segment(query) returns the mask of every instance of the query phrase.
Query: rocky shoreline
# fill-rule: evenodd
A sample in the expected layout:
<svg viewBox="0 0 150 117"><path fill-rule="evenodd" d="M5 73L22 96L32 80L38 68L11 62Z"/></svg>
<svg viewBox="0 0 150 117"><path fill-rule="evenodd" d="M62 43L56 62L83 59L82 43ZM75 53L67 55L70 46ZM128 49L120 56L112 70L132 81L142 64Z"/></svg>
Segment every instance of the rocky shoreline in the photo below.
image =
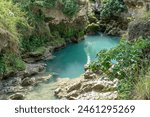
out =
<svg viewBox="0 0 150 117"><path fill-rule="evenodd" d="M10 77L7 79L2 80L0 83L0 99L2 100L9 99L20 100L25 99L25 95L30 91L32 90L34 86L43 81L47 80L52 76L50 75L45 76L43 75L45 70L46 65L42 63L38 63L36 64L26 64L26 69L24 71L20 72L17 73L16 76L12 77Z"/></svg>
<svg viewBox="0 0 150 117"><path fill-rule="evenodd" d="M116 78L112 81L109 80L106 75L91 72L89 69L85 68L85 73L78 78L73 79L65 78L60 78L55 82L50 84L48 93L51 90L53 94L52 95L57 98L55 99L76 100L91 100L106 99L113 100L118 98L118 94L117 89L118 80ZM42 63L38 63L36 64L27 64L26 68L27 69L23 71L18 73L15 77L12 77L8 79L2 80L0 83L0 99L3 100L22 100L27 99L29 93L34 90L37 85L48 80L53 76L49 74L46 75L45 72L46 65Z"/></svg>
<svg viewBox="0 0 150 117"><path fill-rule="evenodd" d="M85 67L85 73L81 76L78 78L72 79L62 83L62 85L61 85L54 91L54 95L59 99L77 100L97 100L102 99L109 100L113 100L118 98L117 86L118 84L118 79L114 79L112 82L108 77L101 73L94 73L86 67L88 66L86 64ZM58 81L61 82L61 81L62 80Z"/></svg>
<svg viewBox="0 0 150 117"><path fill-rule="evenodd" d="M68 83L64 86L63 85L58 88L54 91L55 96L59 99L76 100L101 100L99 99L112 100L117 99L118 95L117 91L116 90L118 81L116 78L114 81L110 81L108 78L104 77L98 77L98 78L91 80L82 78L78 78L75 80L73 80Z"/></svg>

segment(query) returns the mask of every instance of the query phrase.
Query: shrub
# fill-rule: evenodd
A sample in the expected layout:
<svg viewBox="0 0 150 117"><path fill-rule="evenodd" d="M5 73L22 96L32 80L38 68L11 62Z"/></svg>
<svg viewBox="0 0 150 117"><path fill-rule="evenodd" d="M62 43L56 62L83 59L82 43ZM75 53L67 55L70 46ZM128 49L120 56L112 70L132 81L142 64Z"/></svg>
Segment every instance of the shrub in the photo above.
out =
<svg viewBox="0 0 150 117"><path fill-rule="evenodd" d="M34 37L34 35L32 36L31 37L22 39L22 40L21 44L22 52L32 52L37 50L35 49L37 49L42 46L43 46L48 42L48 38L44 37L40 36L42 37L39 37L35 35Z"/></svg>
<svg viewBox="0 0 150 117"><path fill-rule="evenodd" d="M89 32L98 32L99 30L99 24L93 23L89 24L86 28L86 31Z"/></svg>
<svg viewBox="0 0 150 117"><path fill-rule="evenodd" d="M78 10L79 7L76 0L62 0L63 6L62 10L64 14L68 15L66 16L71 16L75 15L75 14Z"/></svg>
<svg viewBox="0 0 150 117"><path fill-rule="evenodd" d="M27 21L26 23L24 16L25 14L22 12L21 11L18 6L13 4L11 1L12 0L1 0L0 3L0 28L1 28L8 31L9 32L16 38L13 39L18 39L18 35L19 35L16 28L16 24L19 22L23 24L27 25Z"/></svg>
<svg viewBox="0 0 150 117"><path fill-rule="evenodd" d="M91 65L93 70L98 69L100 69L107 74L112 78L116 78L123 79L123 78L131 76L132 77L137 74L137 75L142 72L144 72L145 71L141 71L143 67L147 66L149 62L149 60L144 52L144 48L149 47L150 45L150 40L148 39L138 39L137 41L130 43L132 42L124 41L120 42L120 43L117 47L112 49L108 51L107 50L103 50L97 54L98 60ZM116 64L112 65L114 64L112 62L112 61L116 61ZM113 67L111 66L113 65Z"/></svg>
<svg viewBox="0 0 150 117"><path fill-rule="evenodd" d="M25 64L22 59L15 54L11 53L6 53L2 55L1 53L0 60L0 74L4 74L7 73L5 74L12 72L21 71L25 69Z"/></svg>
<svg viewBox="0 0 150 117"><path fill-rule="evenodd" d="M98 60L94 62L90 65L90 67L93 71L97 71L99 70L103 71L103 73L107 74L107 76L111 79L117 78L120 79L120 83L118 87L118 91L120 95L120 98L123 99L131 98L132 91L134 87L134 83L135 85L137 81L138 80L136 79L141 77L141 75L145 75L148 70L148 67L150 63L150 59L146 50L146 49L150 47L150 41L147 36L147 38L143 39L141 38L137 40L134 42L129 42L124 40L120 42L120 43L117 47L107 51L108 50L104 50L100 51L97 56Z"/></svg>
<svg viewBox="0 0 150 117"><path fill-rule="evenodd" d="M101 12L101 17L104 18L113 18L115 16L119 16L121 12L125 11L127 9L123 1L124 0L103 0L103 4L104 4L102 9Z"/></svg>
<svg viewBox="0 0 150 117"><path fill-rule="evenodd" d="M144 15L143 19L148 20L150 19L150 12L146 12Z"/></svg>

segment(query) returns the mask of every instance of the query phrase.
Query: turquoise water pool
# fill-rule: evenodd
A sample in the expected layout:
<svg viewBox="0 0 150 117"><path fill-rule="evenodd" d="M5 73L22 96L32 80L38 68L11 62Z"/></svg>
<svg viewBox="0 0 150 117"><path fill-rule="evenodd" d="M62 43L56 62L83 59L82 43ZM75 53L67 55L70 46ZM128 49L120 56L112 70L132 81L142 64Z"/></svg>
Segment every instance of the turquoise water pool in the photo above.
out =
<svg viewBox="0 0 150 117"><path fill-rule="evenodd" d="M105 49L109 49L115 47L119 42L119 38L117 37L107 36L103 34L96 34L98 35L86 36L85 35L85 40L84 40L77 44L70 44L65 48L54 53L55 58L46 62L48 67L47 68L47 72L50 73L54 73L57 77L62 78L66 78L66 77L70 78L74 78L78 77L82 74L84 73L84 66L86 63L90 63L92 61L96 59L96 55L100 50Z"/></svg>

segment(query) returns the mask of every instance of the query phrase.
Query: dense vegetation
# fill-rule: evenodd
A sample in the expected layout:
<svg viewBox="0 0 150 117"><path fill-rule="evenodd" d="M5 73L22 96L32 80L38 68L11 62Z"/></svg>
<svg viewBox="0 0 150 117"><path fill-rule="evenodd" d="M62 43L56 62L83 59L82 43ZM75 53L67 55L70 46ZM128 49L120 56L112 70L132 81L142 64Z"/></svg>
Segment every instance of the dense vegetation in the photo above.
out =
<svg viewBox="0 0 150 117"><path fill-rule="evenodd" d="M66 41L65 39L68 38L74 37L78 38L80 35L80 30L79 28L81 27L67 26L62 23L60 25L50 24L49 26L50 30L45 27L47 27L46 24L47 21L51 21L53 19L52 17L46 18L43 12L43 8L47 8L49 9L54 8L58 6L60 11L62 11L67 17L71 17L75 15L78 10L78 5L76 1L77 0L24 0L20 1L16 0L12 0L15 1L13 2L19 4L20 8L22 8L23 11L26 12L28 17L27 18L29 24L32 30L31 35L27 36L23 36L22 43L22 48L23 52L29 52L36 51L38 48L43 46L46 45L58 46L65 45ZM23 30L27 28L25 27L19 26L21 27L21 33L27 35ZM30 31L28 28L28 32Z"/></svg>
<svg viewBox="0 0 150 117"><path fill-rule="evenodd" d="M77 38L84 35L84 31L83 28L66 25L62 23L62 24L51 27L46 25L46 22L52 20L52 18L46 18L43 12L43 8L49 9L54 8L59 6L61 12L62 11L66 17L73 17L76 13L78 10L78 5L76 0L6 0L1 0L0 3L0 28L10 33L10 36L14 36L10 38L11 45L9 49L4 49L0 54L0 75L4 74L8 74L12 72L16 72L16 71L25 69L25 65L21 57L21 55L25 54L30 52L39 54L44 53L45 47L50 46L58 47L66 44L67 40L68 42L71 37Z"/></svg>
<svg viewBox="0 0 150 117"><path fill-rule="evenodd" d="M14 5L11 1L1 0L0 3L0 28L4 30L4 32L9 32L7 36L10 37L10 40L8 40L10 45L8 46L11 46L7 49L1 51L0 56L0 75L5 74L19 70L23 70L25 67L24 63L20 57L19 56L18 50L19 42L20 35L17 30L16 25L19 23L23 25L27 25L27 23L24 18L24 13L16 6L18 5ZM3 38L2 35L1 38Z"/></svg>
<svg viewBox="0 0 150 117"><path fill-rule="evenodd" d="M141 77L145 77L146 73L147 74L149 66L150 66L150 60L148 52L149 50L150 45L150 41L149 37L145 37L144 39L141 38L134 42L130 42L123 40L120 43L117 47L108 51L109 50L103 50L97 54L98 60L98 61L93 62L90 67L94 71L100 70L104 73L111 79L118 78L120 81L118 88L118 90L120 94L120 98L123 99L129 99L133 98L132 92L134 88L134 84L139 81L140 78L141 80Z"/></svg>
<svg viewBox="0 0 150 117"><path fill-rule="evenodd" d="M127 10L126 6L123 1L124 0L104 0L102 1L104 5L101 11L101 17L104 18L112 18L120 15L120 13L125 11L126 10Z"/></svg>

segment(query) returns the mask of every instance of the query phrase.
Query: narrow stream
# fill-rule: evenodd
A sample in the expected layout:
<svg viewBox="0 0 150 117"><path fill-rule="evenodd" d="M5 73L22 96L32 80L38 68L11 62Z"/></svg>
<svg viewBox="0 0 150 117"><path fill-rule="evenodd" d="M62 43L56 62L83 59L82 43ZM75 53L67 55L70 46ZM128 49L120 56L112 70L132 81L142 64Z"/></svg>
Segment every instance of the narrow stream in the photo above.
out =
<svg viewBox="0 0 150 117"><path fill-rule="evenodd" d="M46 61L47 66L47 73L50 73L55 75L55 77L51 78L51 80L45 83L42 83L36 87L35 87L34 91L30 92L27 96L27 99L55 99L55 97L53 95L53 89L55 89L55 87L54 83L58 81L56 80L59 78L76 78L80 76L80 75L84 73L84 66L86 63L90 63L92 61L96 59L96 55L100 50L105 49L110 49L114 47L119 43L119 37L107 36L103 34L96 34L98 35L86 36L85 35L85 40L84 40L77 44L70 44L65 48L59 51L54 53L55 58L52 60Z"/></svg>

